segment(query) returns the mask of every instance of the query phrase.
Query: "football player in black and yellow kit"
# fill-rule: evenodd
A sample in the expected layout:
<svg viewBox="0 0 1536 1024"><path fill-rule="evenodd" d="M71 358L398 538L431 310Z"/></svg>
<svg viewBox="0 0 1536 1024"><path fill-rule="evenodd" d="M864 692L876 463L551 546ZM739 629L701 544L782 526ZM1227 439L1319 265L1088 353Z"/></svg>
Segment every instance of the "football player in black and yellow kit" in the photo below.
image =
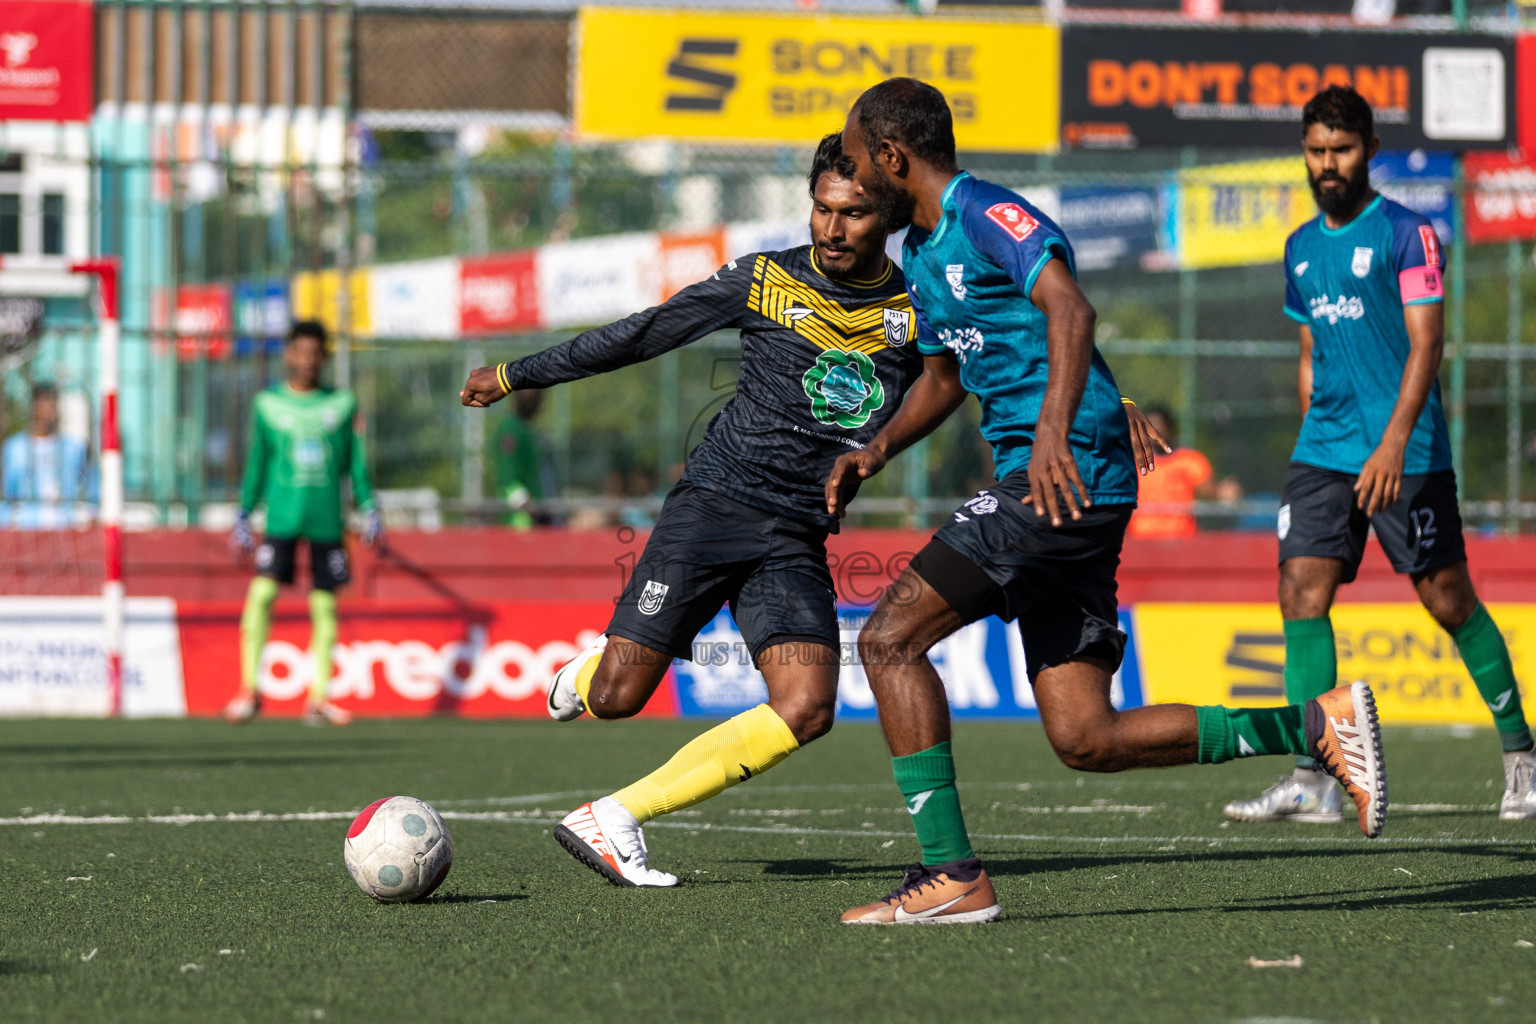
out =
<svg viewBox="0 0 1536 1024"><path fill-rule="evenodd" d="M641 825L657 815L687 807L766 770L831 728L837 691L840 636L824 540L838 525L825 506L822 482L839 454L862 446L880 430L923 369L914 341L915 319L900 271L885 255L886 232L853 180L837 135L828 135L817 151L810 174L812 245L739 258L657 306L517 361L473 371L460 398L465 406L486 406L513 390L551 386L647 360L721 329L740 330L742 369L735 395L713 419L671 493L604 636L556 674L549 691L549 711L556 719L628 717L638 712L661 682L673 658L691 658L694 638L728 601L752 658L767 682L768 701L702 734L646 779L575 810L554 832L575 857L619 885L672 886L676 876L649 868Z"/></svg>

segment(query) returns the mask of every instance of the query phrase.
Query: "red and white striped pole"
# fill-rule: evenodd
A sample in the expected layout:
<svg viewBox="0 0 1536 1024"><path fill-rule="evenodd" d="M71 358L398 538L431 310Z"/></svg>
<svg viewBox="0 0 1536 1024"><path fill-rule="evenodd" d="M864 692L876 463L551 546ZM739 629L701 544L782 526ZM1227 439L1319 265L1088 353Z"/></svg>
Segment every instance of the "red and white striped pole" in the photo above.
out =
<svg viewBox="0 0 1536 1024"><path fill-rule="evenodd" d="M72 264L70 272L94 275L97 279L101 314L98 344L98 381L101 394L100 512L104 543L104 580L102 589L109 715L117 718L123 710L122 665L125 631L125 596L122 572L122 522L124 499L123 470L118 421L118 403L120 334L118 296L119 262L114 256Z"/></svg>

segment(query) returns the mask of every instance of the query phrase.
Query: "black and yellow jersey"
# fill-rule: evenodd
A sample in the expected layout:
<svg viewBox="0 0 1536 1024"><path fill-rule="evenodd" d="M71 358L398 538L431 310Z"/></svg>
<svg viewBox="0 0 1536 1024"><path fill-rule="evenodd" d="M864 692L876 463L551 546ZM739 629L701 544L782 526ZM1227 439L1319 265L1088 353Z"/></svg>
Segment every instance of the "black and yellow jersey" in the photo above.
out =
<svg viewBox="0 0 1536 1024"><path fill-rule="evenodd" d="M740 329L741 369L735 393L708 424L702 441L690 453L682 479L759 507L836 530L836 520L826 514L823 484L838 455L866 445L889 419L923 367L916 343L916 320L900 271L888 261L877 280L835 280L821 272L811 246L777 252L759 253L731 261L709 278L686 288L664 303L507 365L506 378L512 389L547 387L647 360L721 329Z"/></svg>

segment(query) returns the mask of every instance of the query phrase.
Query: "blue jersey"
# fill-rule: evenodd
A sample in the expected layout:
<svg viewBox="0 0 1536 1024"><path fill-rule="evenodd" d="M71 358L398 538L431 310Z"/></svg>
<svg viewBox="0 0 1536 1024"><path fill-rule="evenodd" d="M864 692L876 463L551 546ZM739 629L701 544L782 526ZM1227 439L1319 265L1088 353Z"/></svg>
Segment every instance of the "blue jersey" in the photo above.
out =
<svg viewBox="0 0 1536 1024"><path fill-rule="evenodd" d="M992 446L998 480L1027 468L1047 380L1046 315L1027 298L1047 261L1060 258L1075 275L1072 247L1059 227L1016 193L961 172L943 193L941 218L932 233L913 226L903 245L903 268L917 321L918 349L927 356L951 351L960 363L960 381L981 403L981 432ZM1095 347L1086 387L1067 437L1085 486L1095 504L1131 503L1136 500L1137 484L1127 421L1112 374Z"/></svg>
<svg viewBox="0 0 1536 1024"><path fill-rule="evenodd" d="M1358 473L1383 436L1399 393L1410 346L1402 306L1443 302L1441 275L1444 251L1428 219L1379 195L1353 221L1339 229L1328 228L1320 215L1291 234L1285 247L1286 314L1312 331L1312 400L1292 457L1296 461L1338 472ZM1451 456L1439 385L1436 381L1414 427L1405 454L1404 473L1422 474L1451 468Z"/></svg>

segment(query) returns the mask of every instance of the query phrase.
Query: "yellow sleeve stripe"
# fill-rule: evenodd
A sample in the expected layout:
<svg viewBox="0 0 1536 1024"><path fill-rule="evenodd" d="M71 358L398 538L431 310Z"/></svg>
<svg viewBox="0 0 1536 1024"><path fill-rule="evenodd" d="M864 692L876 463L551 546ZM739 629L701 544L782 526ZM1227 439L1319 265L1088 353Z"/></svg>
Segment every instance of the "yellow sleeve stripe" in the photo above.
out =
<svg viewBox="0 0 1536 1024"><path fill-rule="evenodd" d="M507 363L497 364L496 371L496 376L498 384L502 388L504 395L510 393L511 389L507 375Z"/></svg>

